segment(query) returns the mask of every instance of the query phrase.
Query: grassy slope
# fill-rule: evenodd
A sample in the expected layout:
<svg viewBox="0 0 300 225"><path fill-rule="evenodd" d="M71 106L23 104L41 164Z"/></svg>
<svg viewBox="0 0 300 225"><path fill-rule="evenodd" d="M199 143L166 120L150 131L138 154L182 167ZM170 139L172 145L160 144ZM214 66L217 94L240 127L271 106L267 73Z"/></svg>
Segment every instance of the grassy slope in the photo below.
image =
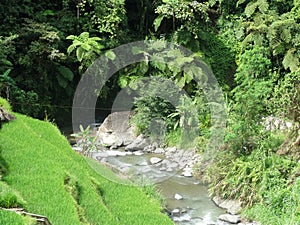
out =
<svg viewBox="0 0 300 225"><path fill-rule="evenodd" d="M51 124L33 119L22 115L17 114L17 120L4 125L0 133L0 148L1 154L8 166L8 171L3 179L6 182L14 189L18 191L25 201L27 211L47 216L52 223L57 225L96 224L107 224L111 225L118 224L138 225L173 224L167 216L160 213L161 208L158 202L149 198L139 189L135 187L116 183L106 179L89 166L86 160L71 149L66 139L60 133L58 129ZM97 165L99 171L104 171L108 169L98 164Z"/></svg>

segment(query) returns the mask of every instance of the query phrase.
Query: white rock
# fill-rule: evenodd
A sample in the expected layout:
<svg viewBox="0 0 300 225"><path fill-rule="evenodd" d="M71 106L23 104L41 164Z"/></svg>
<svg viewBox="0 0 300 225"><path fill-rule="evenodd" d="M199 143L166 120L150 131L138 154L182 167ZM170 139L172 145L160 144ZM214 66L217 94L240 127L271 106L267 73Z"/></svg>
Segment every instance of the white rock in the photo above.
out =
<svg viewBox="0 0 300 225"><path fill-rule="evenodd" d="M163 154L164 153L164 149L162 148L156 148L154 151L155 154Z"/></svg>
<svg viewBox="0 0 300 225"><path fill-rule="evenodd" d="M186 214L180 217L175 217L172 219L176 222L182 222L187 221L185 222L191 221L191 216L188 214Z"/></svg>
<svg viewBox="0 0 300 225"><path fill-rule="evenodd" d="M211 199L214 201L216 205L217 205L221 208L226 209L228 213L235 215L239 213L242 209L242 203L240 201L236 200L225 200L220 198L216 196Z"/></svg>
<svg viewBox="0 0 300 225"><path fill-rule="evenodd" d="M132 153L136 156L140 156L144 154L142 151L136 151Z"/></svg>
<svg viewBox="0 0 300 225"><path fill-rule="evenodd" d="M126 156L126 152L123 152L115 150L110 150L108 151L107 152L108 156Z"/></svg>
<svg viewBox="0 0 300 225"><path fill-rule="evenodd" d="M181 195L176 193L174 197L176 200L182 200L183 199L183 195L182 197Z"/></svg>
<svg viewBox="0 0 300 225"><path fill-rule="evenodd" d="M82 148L76 146L72 146L72 149L76 151L82 151Z"/></svg>
<svg viewBox="0 0 300 225"><path fill-rule="evenodd" d="M156 164L162 161L162 159L157 157L154 157L150 158L150 163L152 164Z"/></svg>
<svg viewBox="0 0 300 225"><path fill-rule="evenodd" d="M193 175L191 171L185 171L181 174L185 177L192 177Z"/></svg>
<svg viewBox="0 0 300 225"><path fill-rule="evenodd" d="M173 209L171 212L172 215L179 214L180 212L180 210L176 208L177 209Z"/></svg>
<svg viewBox="0 0 300 225"><path fill-rule="evenodd" d="M133 151L142 150L147 146L148 146L150 142L149 138L145 138L143 135L139 135L133 142L125 147L125 150L128 151Z"/></svg>
<svg viewBox="0 0 300 225"><path fill-rule="evenodd" d="M122 143L118 143L118 140L116 136L114 135L116 134L105 133L101 133L103 134L99 134L98 137L100 139L100 143L105 146L110 147L114 145L117 146L118 146Z"/></svg>
<svg viewBox="0 0 300 225"><path fill-rule="evenodd" d="M231 223L236 224L241 221L241 219L239 215L223 214L219 216L218 219L223 221Z"/></svg>
<svg viewBox="0 0 300 225"><path fill-rule="evenodd" d="M170 153L176 152L177 148L176 150L176 147L167 147L166 150L168 152L172 152Z"/></svg>

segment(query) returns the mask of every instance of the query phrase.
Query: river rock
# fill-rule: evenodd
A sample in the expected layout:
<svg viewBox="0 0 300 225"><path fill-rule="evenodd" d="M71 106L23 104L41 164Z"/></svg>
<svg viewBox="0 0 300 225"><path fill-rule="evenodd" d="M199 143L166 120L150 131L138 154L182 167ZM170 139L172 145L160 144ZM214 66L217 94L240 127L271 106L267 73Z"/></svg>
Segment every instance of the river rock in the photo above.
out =
<svg viewBox="0 0 300 225"><path fill-rule="evenodd" d="M122 142L118 140L114 133L99 133L97 134L101 144L106 147L116 146L118 147L122 145Z"/></svg>
<svg viewBox="0 0 300 225"><path fill-rule="evenodd" d="M220 220L234 224L236 224L241 221L241 219L239 215L223 214L219 216L218 219Z"/></svg>
<svg viewBox="0 0 300 225"><path fill-rule="evenodd" d="M164 149L162 148L156 148L154 151L155 154L163 154L164 153Z"/></svg>
<svg viewBox="0 0 300 225"><path fill-rule="evenodd" d="M107 147L108 147L115 146L113 147L125 146L131 143L135 139L134 132L134 128L130 126L128 120L129 122L130 113L129 111L125 111L123 112L115 112L109 115L104 121L98 129L97 134L97 142Z"/></svg>
<svg viewBox="0 0 300 225"><path fill-rule="evenodd" d="M176 193L174 197L176 200L182 200L183 199L183 195L182 197L181 195Z"/></svg>
<svg viewBox="0 0 300 225"><path fill-rule="evenodd" d="M154 157L150 158L150 163L152 164L156 164L162 161L162 159L157 157Z"/></svg>
<svg viewBox="0 0 300 225"><path fill-rule="evenodd" d="M185 171L181 174L185 177L192 177L193 176L192 171Z"/></svg>
<svg viewBox="0 0 300 225"><path fill-rule="evenodd" d="M148 147L150 142L149 138L145 138L143 135L139 135L133 142L125 147L125 150L128 151L132 151L143 150L147 145Z"/></svg>
<svg viewBox="0 0 300 225"><path fill-rule="evenodd" d="M184 214L186 215L183 215L179 217L175 217L172 219L176 222L187 222L191 221L192 218L191 217L189 214Z"/></svg>
<svg viewBox="0 0 300 225"><path fill-rule="evenodd" d="M173 209L171 212L171 215L179 215L180 214L180 210L176 208L177 209Z"/></svg>
<svg viewBox="0 0 300 225"><path fill-rule="evenodd" d="M167 147L165 150L167 151L165 152L172 153L176 152L177 148L176 150L176 147Z"/></svg>
<svg viewBox="0 0 300 225"><path fill-rule="evenodd" d="M162 162L163 165L169 165L170 163L170 161L166 159L165 158Z"/></svg>
<svg viewBox="0 0 300 225"><path fill-rule="evenodd" d="M136 152L131 153L133 152L129 152L127 153L132 154L136 156L140 156L144 154L142 151L134 151Z"/></svg>
<svg viewBox="0 0 300 225"><path fill-rule="evenodd" d="M148 145L144 147L143 151L147 153L149 153L154 152L154 151L158 146L159 145L155 142L153 143Z"/></svg>
<svg viewBox="0 0 300 225"><path fill-rule="evenodd" d="M233 215L237 215L242 209L242 203L240 201L236 200L226 200L222 199L219 197L216 196L212 198L213 202L221 208L226 209L228 213L232 214Z"/></svg>
<svg viewBox="0 0 300 225"><path fill-rule="evenodd" d="M108 156L126 156L127 154L128 153L116 150L111 150L107 151Z"/></svg>
<svg viewBox="0 0 300 225"><path fill-rule="evenodd" d="M82 148L77 146L72 146L72 149L76 151L81 152L82 150Z"/></svg>

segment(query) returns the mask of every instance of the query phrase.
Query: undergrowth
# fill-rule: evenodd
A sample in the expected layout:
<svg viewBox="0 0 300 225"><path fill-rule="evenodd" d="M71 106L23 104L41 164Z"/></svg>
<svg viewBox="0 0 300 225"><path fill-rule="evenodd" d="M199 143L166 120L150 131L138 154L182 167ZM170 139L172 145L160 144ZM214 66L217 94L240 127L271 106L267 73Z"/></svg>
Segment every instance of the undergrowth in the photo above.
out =
<svg viewBox="0 0 300 225"><path fill-rule="evenodd" d="M209 190L211 195L216 195L226 199L236 199L241 201L245 209L243 215L251 220L257 220L266 225L282 225L299 224L300 218L300 180L298 177L300 167L298 162L290 156L282 156L277 154L276 151L281 145L283 141L283 135L274 134L269 132L263 136L256 146L251 152L238 155L228 149L220 151L212 164L206 170L206 179L210 184Z"/></svg>

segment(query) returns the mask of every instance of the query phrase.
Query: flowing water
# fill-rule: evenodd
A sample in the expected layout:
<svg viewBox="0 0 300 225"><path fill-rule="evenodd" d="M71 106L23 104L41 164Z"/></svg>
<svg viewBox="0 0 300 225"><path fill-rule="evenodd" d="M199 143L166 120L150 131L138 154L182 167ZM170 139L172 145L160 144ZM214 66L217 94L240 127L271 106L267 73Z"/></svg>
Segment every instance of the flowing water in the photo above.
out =
<svg viewBox="0 0 300 225"><path fill-rule="evenodd" d="M160 163L152 165L150 162L150 157L158 157L163 159L164 155L146 154L140 155L108 156L104 157L99 153L95 153L94 157L118 168L118 170L131 175L136 179L141 179L141 178L149 180L157 185L157 187L166 200L167 210L174 221L175 224L182 225L204 225L213 224L224 225L229 223L227 223L217 220L219 215L225 213L225 210L221 209L214 204L208 195L207 187L198 180L192 177L187 177L181 176L181 171L169 171L161 170L161 165ZM183 198L179 200L174 199L176 194Z"/></svg>

